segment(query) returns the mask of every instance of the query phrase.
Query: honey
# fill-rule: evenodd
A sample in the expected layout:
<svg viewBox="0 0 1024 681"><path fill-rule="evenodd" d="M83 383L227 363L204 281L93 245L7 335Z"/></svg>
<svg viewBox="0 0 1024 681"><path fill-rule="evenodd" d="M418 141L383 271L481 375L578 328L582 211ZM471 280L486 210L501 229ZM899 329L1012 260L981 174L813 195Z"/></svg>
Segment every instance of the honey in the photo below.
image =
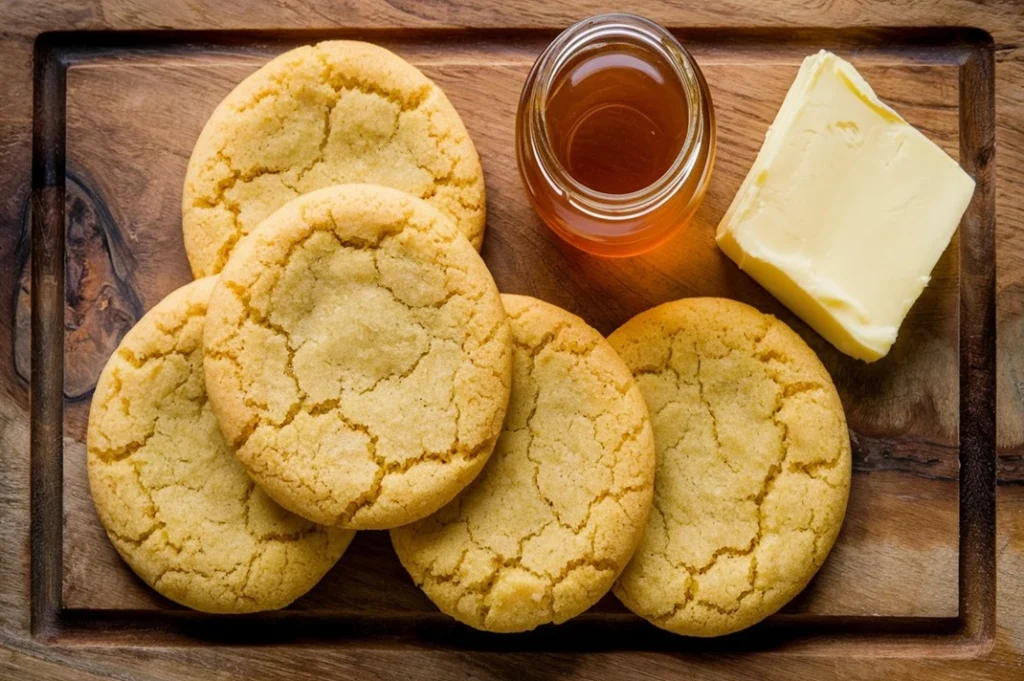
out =
<svg viewBox="0 0 1024 681"><path fill-rule="evenodd" d="M655 248L681 229L692 216L706 191L714 156L714 121L710 95L701 73L689 54L664 29L638 16L615 14L587 19L562 33L539 58L526 81L517 118L517 158L525 188L542 219L565 240L590 253L615 257L634 255Z"/></svg>
<svg viewBox="0 0 1024 681"><path fill-rule="evenodd" d="M632 45L610 45L579 56L569 62L557 77L546 104L547 133L557 159L569 174L581 184L597 192L619 195L633 193L651 185L668 171L683 145L688 125L685 93L668 64L653 57L651 53Z"/></svg>

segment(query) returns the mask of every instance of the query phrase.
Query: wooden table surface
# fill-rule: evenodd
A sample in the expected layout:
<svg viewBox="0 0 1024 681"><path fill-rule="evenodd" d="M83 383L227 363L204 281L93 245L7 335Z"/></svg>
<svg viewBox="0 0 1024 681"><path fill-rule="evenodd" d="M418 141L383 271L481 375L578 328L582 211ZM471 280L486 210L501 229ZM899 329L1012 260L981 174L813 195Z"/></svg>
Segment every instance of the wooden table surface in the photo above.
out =
<svg viewBox="0 0 1024 681"><path fill-rule="evenodd" d="M180 0L86 0L0 1L0 264L0 577L0 679L360 678L403 679L453 678L584 679L702 678L715 679L853 678L1024 679L1024 1L975 3L964 0L842 0L827 3L762 0L671 2L636 0L627 7L584 0L505 0L501 3L403 0L235 0L228 4ZM30 414L45 418L29 400L28 304L25 223L33 183L33 125L50 118L38 91L33 109L34 56L54 35L36 43L40 33L112 30L154 32L118 37L129 60L113 54L99 68L77 67L66 77L67 193L83 212L67 224L69 257L95 263L89 248L102 248L105 268L124 268L117 253L141 249L180 251L179 237L147 245L97 243L87 230L108 219L89 182L130 184L129 240L146 233L147 223L176 218L181 165L207 112L231 85L265 59L266 47L225 55L215 83L200 82L185 50L173 56L173 69L150 62L139 46L173 31L215 31L213 43L230 45L234 31L250 30L300 41L370 28L389 40L444 87L460 110L494 110L466 121L485 161L492 221L519 219L512 155L499 152L505 138L488 134L484 126L513 112L527 57L548 38L528 29L559 29L590 14L625 9L692 33L720 108L720 134L744 138L739 157L719 159L721 184L709 200L711 214L721 213L764 133L747 130L749 120L770 121L808 38L821 34L842 42L847 31L870 40L882 57L858 63L881 94L955 157L965 133L956 111L973 104L957 98L957 67L936 63L937 48L923 48L907 63L889 63L883 43L905 34L925 45L933 36L982 44L994 58L996 154L984 147L971 162L994 178L996 257L996 381L997 495L995 633L982 631L979 644L943 654L942 645L866 645L834 654L813 646L741 653L688 641L675 653L653 644L649 649L545 652L396 646L380 640L342 647L311 640L282 650L276 646L184 644L153 631L72 640L49 636L33 611L33 536L46 536L43 515L53 493L31 477ZM956 372L924 367L927 360L943 367L944 346L924 334L920 364L933 380L924 416L870 399L875 386L899 395L880 369L860 384L829 348L808 338L837 378L854 426L885 421L910 433L902 477L886 468L902 451L871 459L873 433L860 432L861 467L844 536L819 580L786 611L803 622L830 615L956 618L958 605L957 557L956 408ZM80 367L100 366L112 347L92 344L96 337L117 338L138 314L188 275L183 258L171 265L134 275L137 286L104 294L106 331L65 338L86 361L68 362L62 388L69 399L56 437L66 451L62 470L63 572L52 576L65 608L141 612L165 608L123 570L92 517L81 466L81 434L88 402L78 401L96 378ZM497 259L502 236L491 231L495 244L484 252L503 290L543 291L551 301L589 311L588 319L603 331L673 290L670 280L649 282L654 292L625 299L591 291L589 301L555 281L523 284L521 262ZM362 539L363 572L334 579L297 605L305 611L344 607L365 581L387 586L386 607L413 610L423 607L377 539ZM929 298L915 309L911 327L925 329L935 316L956 339L955 313L963 266L949 256L939 264ZM496 45L495 68L484 77L475 72L471 41L453 67L432 65L431 30L456 37L468 27ZM778 45L788 70L739 66L715 31L722 29ZM155 187L132 177L133 165L102 153L105 142L151 158L178 185ZM913 459L915 422L943 431L951 440L933 442L928 457ZM741 299L771 302L754 284L742 283L729 290ZM174 98L187 90L195 115L175 115ZM630 265L608 266L611 280L628 281ZM472 78L485 79L504 94L492 99ZM135 97L124 100L105 96L127 83ZM536 248L558 255L553 241L537 241ZM602 604L599 616L619 617L614 605ZM83 179L71 172L87 164L94 175ZM67 278L89 279L69 269Z"/></svg>

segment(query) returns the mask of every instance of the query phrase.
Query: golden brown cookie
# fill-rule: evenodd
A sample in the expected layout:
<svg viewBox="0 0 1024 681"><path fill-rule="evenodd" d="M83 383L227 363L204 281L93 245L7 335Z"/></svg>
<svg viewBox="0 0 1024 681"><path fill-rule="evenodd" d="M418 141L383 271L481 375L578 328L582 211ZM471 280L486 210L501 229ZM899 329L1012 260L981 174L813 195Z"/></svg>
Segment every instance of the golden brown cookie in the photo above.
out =
<svg viewBox="0 0 1024 681"><path fill-rule="evenodd" d="M659 627L684 635L715 636L741 630L772 614L802 590L824 561L838 534L847 503L851 471L851 450L843 409L830 377L812 350L785 324L742 303L723 299L695 298L664 304L634 317L611 335L609 341L632 370L650 409L658 455L654 504L644 539L613 590L624 604Z"/></svg>
<svg viewBox="0 0 1024 681"><path fill-rule="evenodd" d="M219 272L239 239L286 202L302 194L334 184L360 182L390 186L423 198L452 219L478 249L482 242L485 219L484 180L478 156L463 123L441 89L410 64L382 47L355 41L330 41L295 49L277 57L244 80L216 108L197 141L187 169L182 204L185 248L196 278Z"/></svg>
<svg viewBox="0 0 1024 681"><path fill-rule="evenodd" d="M502 433L491 460L470 487L435 516L391 531L394 547L410 575L442 611L471 626L493 632L522 632L546 623L560 623L586 610L606 593L631 556L646 525L653 490L654 442L646 406L627 368L600 334L575 315L533 298L504 295L514 341L512 395Z"/></svg>
<svg viewBox="0 0 1024 681"><path fill-rule="evenodd" d="M185 606L206 612L243 613L284 607L313 587L341 556L351 540L353 532L319 526L286 511L256 487L234 456L219 429L204 391L202 340L205 311L214 280L210 277L182 287L160 302L126 335L101 374L93 398L88 429L87 466L97 513L117 551L138 575L161 594Z"/></svg>
<svg viewBox="0 0 1024 681"><path fill-rule="evenodd" d="M384 529L420 519L442 507L474 478L489 457L500 430L510 391L511 339L500 295L480 256L448 219L425 202L397 190L371 185L343 185L312 192L285 205L236 247L212 294L205 335L207 390L220 423L252 477L282 505L314 521L356 529Z"/></svg>

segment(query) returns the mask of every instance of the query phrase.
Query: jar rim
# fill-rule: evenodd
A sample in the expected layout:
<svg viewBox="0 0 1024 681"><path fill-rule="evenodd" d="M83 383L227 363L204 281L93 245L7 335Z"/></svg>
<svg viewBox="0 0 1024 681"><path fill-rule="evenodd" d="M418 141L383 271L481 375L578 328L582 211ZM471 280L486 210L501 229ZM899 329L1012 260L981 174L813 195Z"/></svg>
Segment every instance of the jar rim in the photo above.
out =
<svg viewBox="0 0 1024 681"><path fill-rule="evenodd" d="M674 195L693 171L703 142L705 97L695 61L686 49L663 27L643 17L626 13L606 13L582 20L563 31L541 54L534 68L536 75L528 92L524 92L524 100L532 105L529 114L532 131L530 143L539 162L540 171L551 185L562 189L567 199L578 209L592 216L607 220L631 218L659 207ZM555 154L549 137L546 116L546 105L552 85L572 57L588 47L609 42L622 42L636 44L655 53L668 64L678 79L687 100L688 119L686 136L673 162L661 177L646 187L627 194L611 194L595 190L577 181L565 168Z"/></svg>

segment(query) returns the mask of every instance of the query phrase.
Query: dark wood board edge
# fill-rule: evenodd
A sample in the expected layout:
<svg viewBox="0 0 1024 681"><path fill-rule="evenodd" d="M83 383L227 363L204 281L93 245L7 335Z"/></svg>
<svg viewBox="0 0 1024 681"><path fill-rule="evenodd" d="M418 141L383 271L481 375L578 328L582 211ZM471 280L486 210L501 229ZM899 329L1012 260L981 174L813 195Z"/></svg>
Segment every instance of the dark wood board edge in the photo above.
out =
<svg viewBox="0 0 1024 681"><path fill-rule="evenodd" d="M34 53L32 163L32 216L31 257L32 261L30 419L30 451L31 631L33 636L50 636L57 626L61 604L62 556L63 404L64 231L66 68L49 41L37 39Z"/></svg>
<svg viewBox="0 0 1024 681"><path fill-rule="evenodd" d="M496 44L536 54L559 33L559 29L511 27L481 27L389 28L382 27L340 28L328 29L128 30L52 31L39 33L35 38L36 50L48 49L67 65L80 61L150 53L192 55L197 53L260 54L324 40L351 39L382 43L399 42L406 46L443 42L451 50ZM947 62L952 58L963 62L975 49L994 48L992 36L986 31L975 27L949 25L892 27L886 26L794 27L784 30L762 27L683 27L668 23L667 29L683 42L698 42L710 49L728 48L731 54L757 53L766 51L801 58L811 49L818 47L854 55L864 51L899 55L900 59L924 62Z"/></svg>
<svg viewBox="0 0 1024 681"><path fill-rule="evenodd" d="M556 628L547 627L527 634L498 636L470 629L439 613L398 618L391 615L379 618L306 615L297 619L280 612L257 616L232 618L231 626L210 627L209 617L181 610L172 613L113 611L64 611L61 616L60 634L50 642L68 646L140 646L181 647L204 645L236 647L267 646L276 649L295 649L328 645L337 650L443 651L465 653L568 653L639 652L684 654L715 653L820 656L873 654L882 649L891 657L914 657L971 658L983 652L988 645L958 638L959 624L955 618L897 617L809 617L777 616L759 626L732 635L711 639L681 637L650 627L628 614L597 618L583 615ZM609 640L608 630L617 631L621 624L623 634ZM280 626L288 627L283 635Z"/></svg>
<svg viewBox="0 0 1024 681"><path fill-rule="evenodd" d="M959 591L961 636L990 648L994 643L996 603L996 391L995 123L994 52L990 44L987 49L973 51L960 69L961 159L964 168L977 182L975 194L962 223L960 246L961 270L960 309L960 518Z"/></svg>
<svg viewBox="0 0 1024 681"><path fill-rule="evenodd" d="M914 54L923 60L953 51L961 61L961 158L981 187L965 219L960 251L971 286L961 286L961 394L960 617L956 620L940 618L855 618L827 617L801 621L778 617L747 633L711 644L667 639L641 625L617 639L629 650L730 650L827 655L883 650L891 656L973 657L992 649L995 627L995 434L994 89L994 48L990 35L977 29L935 28L908 31L920 44ZM62 507L46 500L61 497L63 345L55 343L44 346L43 339L63 324L64 142L65 76L68 63L121 50L168 51L287 42L306 42L340 32L247 32L223 31L188 33L146 31L117 33L45 33L36 40L33 148L33 347L31 456L32 478L32 634L41 641L92 645L110 643L195 644L197 640L230 645L214 620L200 616L63 610L60 602ZM368 619L286 613L240 621L234 643L258 641L270 622L287 621L290 632L286 645L324 640L361 649L377 645L372 637L413 649L426 642L454 649L521 651L573 651L594 649L594 623L583 617L575 628L500 639L468 631L439 617L419 616L395 625ZM907 30L871 29L801 29L779 44L808 43L834 45L887 44ZM699 29L690 33L712 43L739 34L753 42L777 36L778 31ZM511 40L546 41L553 33L533 29L505 32ZM382 30L370 33L427 39L435 32ZM471 31L444 32L447 40L472 39Z"/></svg>

